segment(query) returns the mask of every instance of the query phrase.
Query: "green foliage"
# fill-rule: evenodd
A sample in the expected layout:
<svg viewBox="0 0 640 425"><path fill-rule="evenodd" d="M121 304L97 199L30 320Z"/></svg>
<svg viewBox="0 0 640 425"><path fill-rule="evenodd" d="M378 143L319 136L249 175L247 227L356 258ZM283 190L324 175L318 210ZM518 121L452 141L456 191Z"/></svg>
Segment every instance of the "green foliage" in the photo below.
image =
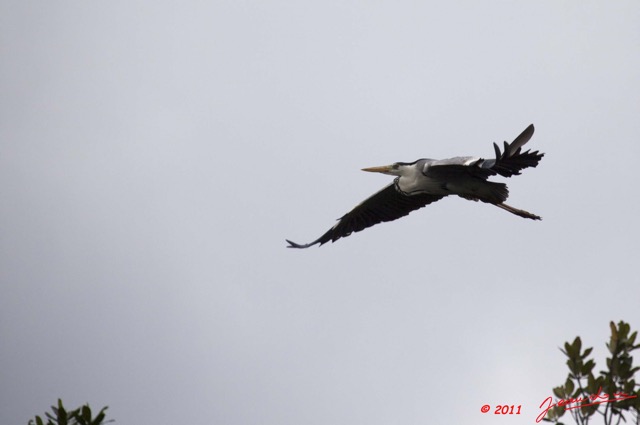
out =
<svg viewBox="0 0 640 425"><path fill-rule="evenodd" d="M550 409L543 420L561 425L560 419L568 410L577 425L586 425L596 412L603 416L605 425L617 425L622 421L627 421L625 414L630 413L635 424L640 424L640 386L633 378L640 367L633 367L632 351L640 348L640 344L635 344L637 332L630 333L630 326L621 320L616 327L615 322L610 322L611 336L610 341L606 345L611 356L606 359L606 370L600 371L597 376L592 372L596 365L593 359L588 358L593 348L588 348L583 351L581 337L576 337L572 343L566 342L561 350L566 355L569 372L564 385L553 388L553 393L558 399L556 406Z"/></svg>
<svg viewBox="0 0 640 425"><path fill-rule="evenodd" d="M57 406L50 406L53 413L45 412L46 423L40 416L37 416L28 422L28 425L103 425L110 422L114 420L104 421L106 411L108 407L106 406L100 410L94 418L88 404L82 406L72 411L67 411L64 407L61 400L59 398Z"/></svg>

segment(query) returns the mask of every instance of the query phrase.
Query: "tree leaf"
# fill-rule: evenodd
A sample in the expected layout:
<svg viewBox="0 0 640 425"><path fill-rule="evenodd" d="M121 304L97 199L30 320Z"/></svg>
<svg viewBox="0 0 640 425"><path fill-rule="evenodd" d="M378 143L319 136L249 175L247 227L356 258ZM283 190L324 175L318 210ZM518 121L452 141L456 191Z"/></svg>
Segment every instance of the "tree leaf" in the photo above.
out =
<svg viewBox="0 0 640 425"><path fill-rule="evenodd" d="M611 335L610 342L608 345L609 351L613 354L617 352L618 346L618 333L615 325L613 321L611 322L610 323Z"/></svg>
<svg viewBox="0 0 640 425"><path fill-rule="evenodd" d="M557 387L553 388L552 392L553 392L555 396L561 399L565 398L564 389L564 387L560 386L561 387Z"/></svg>
<svg viewBox="0 0 640 425"><path fill-rule="evenodd" d="M595 367L595 363L594 361L590 359L582 366L581 373L583 376L587 376L591 374L594 367Z"/></svg>
<svg viewBox="0 0 640 425"><path fill-rule="evenodd" d="M567 395L571 395L573 392L575 387L573 382L571 379L567 378L567 379L564 386L565 390L565 392Z"/></svg>
<svg viewBox="0 0 640 425"><path fill-rule="evenodd" d="M574 341L573 344L574 352L574 356L578 356L581 350L581 346L582 346L580 337L578 336L577 336Z"/></svg>

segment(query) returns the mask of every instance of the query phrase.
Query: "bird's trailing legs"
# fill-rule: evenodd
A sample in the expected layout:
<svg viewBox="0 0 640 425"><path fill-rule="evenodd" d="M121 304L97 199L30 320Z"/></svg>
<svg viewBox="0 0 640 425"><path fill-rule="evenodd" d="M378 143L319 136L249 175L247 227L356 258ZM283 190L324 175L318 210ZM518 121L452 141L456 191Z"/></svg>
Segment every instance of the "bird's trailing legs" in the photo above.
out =
<svg viewBox="0 0 640 425"><path fill-rule="evenodd" d="M498 207L518 216L535 220L539 220L543 219L541 217L520 209L515 208L508 205L504 203L501 203L497 204L493 204Z"/></svg>

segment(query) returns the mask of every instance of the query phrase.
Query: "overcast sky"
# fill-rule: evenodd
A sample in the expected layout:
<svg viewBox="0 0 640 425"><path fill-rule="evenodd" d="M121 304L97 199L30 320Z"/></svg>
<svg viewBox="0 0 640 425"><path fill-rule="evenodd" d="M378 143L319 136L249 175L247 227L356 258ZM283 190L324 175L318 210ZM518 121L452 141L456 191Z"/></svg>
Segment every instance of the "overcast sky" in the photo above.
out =
<svg viewBox="0 0 640 425"><path fill-rule="evenodd" d="M422 1L47 1L3 0L0 11L0 424L23 424L61 398L69 408L88 402L94 409L109 405L108 416L121 424L179 424L370 425L535 423L539 405L566 376L565 358L557 347L579 335L594 351L598 371L604 364L609 321L623 320L640 329L638 157L640 153L640 11L639 1L432 2ZM510 204L543 216L543 222L522 219L490 205L448 198L395 222L382 224L334 243L301 251L286 249L285 237L304 244L317 238L350 208L389 182L391 177L360 172L363 167L463 155L493 156L492 142L510 141L532 122L537 130L528 146L546 153L539 166L509 180ZM521 415L505 418L479 412L484 404L522 405Z"/></svg>

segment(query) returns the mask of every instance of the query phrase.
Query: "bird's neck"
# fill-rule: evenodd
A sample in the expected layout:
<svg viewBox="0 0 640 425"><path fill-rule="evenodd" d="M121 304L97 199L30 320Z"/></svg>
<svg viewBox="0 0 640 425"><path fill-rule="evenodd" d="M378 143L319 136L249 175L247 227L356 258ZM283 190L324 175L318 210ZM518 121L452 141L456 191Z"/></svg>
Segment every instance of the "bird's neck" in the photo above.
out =
<svg viewBox="0 0 640 425"><path fill-rule="evenodd" d="M421 170L416 167L407 167L400 176L396 178L395 183L396 187L401 191L407 194L427 193L437 195L449 194L443 188L441 183L424 175Z"/></svg>

